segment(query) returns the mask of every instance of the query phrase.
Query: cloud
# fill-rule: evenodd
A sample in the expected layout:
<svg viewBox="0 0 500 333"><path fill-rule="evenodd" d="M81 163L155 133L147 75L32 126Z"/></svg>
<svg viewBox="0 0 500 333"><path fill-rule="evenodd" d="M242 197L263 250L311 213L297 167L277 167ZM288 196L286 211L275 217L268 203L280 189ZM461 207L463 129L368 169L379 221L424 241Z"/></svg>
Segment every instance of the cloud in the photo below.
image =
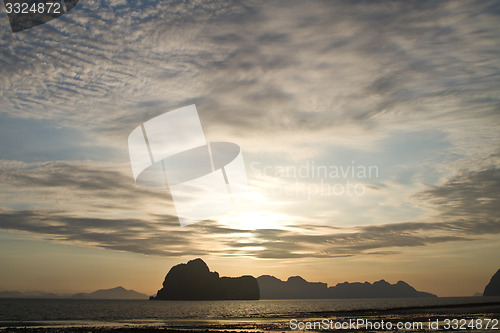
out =
<svg viewBox="0 0 500 333"><path fill-rule="evenodd" d="M73 244L89 245L112 250L125 251L150 255L175 256L182 254L194 255L199 253L194 250L190 250L191 240L185 235L187 231L176 231L172 226L178 223L176 216L164 216L161 220L161 228L153 223L147 223L141 220L129 219L93 218L63 215L57 212L42 212L19 211L0 213L0 225L3 230L21 232L28 232L43 235L46 240L69 242ZM172 229L167 232L161 230L168 227Z"/></svg>
<svg viewBox="0 0 500 333"><path fill-rule="evenodd" d="M151 255L175 256L185 254L249 255L264 258L331 257L397 252L400 248L459 241L469 241L498 234L498 169L483 167L498 159L500 117L498 111L500 80L498 73L498 6L493 2L470 3L446 1L438 2L295 1L279 2L258 1L130 2L111 3L88 0L60 19L22 34L12 34L6 22L0 29L1 64L0 69L0 112L11 118L43 119L49 133L51 129L75 130L100 148L84 155L84 149L72 139L61 143L63 152L74 149L70 156L82 159L104 156L105 162L86 161L23 163L0 155L0 179L2 206L0 229L33 233L55 240ZM237 142L245 151L262 161L281 158L299 160L308 154L314 157L332 154L331 146L356 147L355 156L364 151L381 152L378 144L395 133L422 133L422 129L446 132L446 152L455 159L438 155L450 175L465 165L471 169L417 194L415 200L432 208L436 214L418 221L333 229L298 222L285 228L248 231L207 222L185 230L178 227L170 198L134 186L126 155L126 137L139 123L171 109L196 102L208 139ZM29 143L37 138L27 130L25 143L12 158L30 154ZM401 179L412 182L417 170L402 167ZM390 199L387 179L380 179L380 195ZM47 151L40 150L39 160L58 160ZM108 155L101 147L112 147L118 152ZM414 167L427 170L423 160Z"/></svg>
<svg viewBox="0 0 500 333"><path fill-rule="evenodd" d="M149 255L170 256L214 254L220 256L235 255L262 258L321 258L344 257L382 253L387 255L397 253L405 248L418 247L444 243L481 240L500 234L499 205L500 173L497 167L476 171L466 171L415 195L420 201L434 207L435 214L421 221L417 221L346 227L309 224L297 221L272 229L247 230L224 225L214 221L206 221L189 228L180 228L170 199L156 191L143 190L134 185L129 175L108 164L48 162L42 163L16 163L4 161L0 165L0 183L16 193L15 197L30 197L30 192L39 208L11 210L4 207L0 212L0 229L15 232L25 232L40 235L45 239Z"/></svg>
<svg viewBox="0 0 500 333"><path fill-rule="evenodd" d="M4 208L10 208L19 206L40 207L51 210L68 210L76 214L85 215L103 214L109 216L144 216L150 213L174 214L174 209L169 192L144 189L136 186L128 163L124 165L105 162L78 161L74 162L36 162L28 163L5 161L0 161L0 181L2 188L0 195Z"/></svg>
<svg viewBox="0 0 500 333"><path fill-rule="evenodd" d="M477 171L466 171L454 176L439 186L431 186L424 191L416 195L420 199L427 201L435 207L440 217L447 220L454 219L479 220L494 220L500 223L500 169L494 167Z"/></svg>
<svg viewBox="0 0 500 333"><path fill-rule="evenodd" d="M192 228L182 228L178 225L176 216L156 216L146 220L134 219L95 218L72 216L68 212L34 211L5 211L0 213L0 226L2 230L37 234L48 240L91 246L113 250L170 257L186 255L248 256L271 259L292 258L324 258L347 257L388 252L392 254L400 252L402 248L419 247L447 242L480 240L487 236L500 234L500 222L495 220L485 221L431 222L423 223L411 222L351 228L333 228L327 233L324 227L317 228L317 234L304 233L299 225L295 225L293 230L281 229L243 230L224 227L208 220Z"/></svg>
<svg viewBox="0 0 500 333"><path fill-rule="evenodd" d="M22 210L15 211L4 209L0 214L0 228L7 231L37 234L48 240L99 247L114 250L161 256L204 255L210 254L222 256L230 255L249 256L260 258L321 258L344 257L382 253L388 255L397 253L404 248L418 247L449 242L480 240L500 234L500 221L498 217L499 169L493 168L477 172L465 172L419 194L421 198L436 206L438 214L433 220L350 227L334 227L295 223L272 229L245 230L223 225L213 221L206 221L189 228L181 228L175 215L157 214L148 211L131 218L116 216L90 217L95 204L84 203L77 211L70 207L54 209ZM0 173L1 183L9 182L18 186L46 192L50 196L50 187L61 191L66 187L72 190L63 193L75 192L75 197L96 195L101 192L100 197L110 199L108 208L125 207L131 201L138 203L155 198L156 193L143 192L134 186L124 185L124 175L109 171L99 172L95 169L88 169L65 164L46 163L37 168L24 168L27 175L17 170ZM128 207L129 211L133 211L135 207Z"/></svg>
<svg viewBox="0 0 500 333"><path fill-rule="evenodd" d="M359 137L356 143L379 137L388 131L405 127L453 129L457 127L457 119L476 119L487 137L495 137L494 126L486 126L499 121L497 112L499 79L495 70L498 66L496 60L498 27L491 2L476 4L447 2L415 4L379 2L312 1L308 3L292 1L286 3L261 1L233 2L229 5L214 1L175 3L164 2L111 5L89 0L61 19L20 36L11 34L6 27L1 33L3 66L0 70L3 111L14 117L46 118L61 126L75 127L100 134L103 144L116 146L139 123L163 112L186 104L197 103L209 136L237 137L247 151L277 150L277 145L268 145L269 139L279 142L281 151L297 151L297 144L313 140L304 150L309 150L318 144L349 143L346 137Z"/></svg>

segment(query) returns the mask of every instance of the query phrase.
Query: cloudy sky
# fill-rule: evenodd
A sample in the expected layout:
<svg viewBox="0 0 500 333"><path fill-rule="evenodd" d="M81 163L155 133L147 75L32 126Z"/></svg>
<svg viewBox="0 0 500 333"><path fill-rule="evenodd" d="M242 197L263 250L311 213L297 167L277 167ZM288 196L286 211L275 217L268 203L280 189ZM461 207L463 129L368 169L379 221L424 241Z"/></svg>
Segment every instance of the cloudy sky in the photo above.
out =
<svg viewBox="0 0 500 333"><path fill-rule="evenodd" d="M0 15L0 284L0 290L90 291L119 285L153 295L171 266L200 256L223 276L271 274L283 279L293 275L334 284L346 281L404 280L418 289L444 296L468 296L481 291L500 265L500 168L500 4L495 1L194 1L86 0L59 20L13 35L4 10ZM246 200L228 213L187 227L180 227L169 193L136 187L130 166L127 139L131 131L146 120L171 110L195 103L208 141L236 142L243 151L249 185Z"/></svg>

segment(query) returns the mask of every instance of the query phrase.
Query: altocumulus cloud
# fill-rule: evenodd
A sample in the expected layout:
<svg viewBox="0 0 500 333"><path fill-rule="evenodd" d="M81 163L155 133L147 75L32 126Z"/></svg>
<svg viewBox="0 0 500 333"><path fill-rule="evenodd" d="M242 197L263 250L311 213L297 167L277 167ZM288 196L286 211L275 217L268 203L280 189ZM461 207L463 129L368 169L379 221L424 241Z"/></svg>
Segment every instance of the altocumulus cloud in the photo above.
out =
<svg viewBox="0 0 500 333"><path fill-rule="evenodd" d="M496 109L499 83L497 58L499 26L496 22L499 9L495 2L468 3L460 2L371 2L322 1L300 2L237 1L229 3L203 1L178 3L130 1L113 4L90 0L81 4L77 12L21 36L12 36L6 25L0 33L3 53L0 74L2 110L14 117L35 117L48 118L60 125L96 130L107 144L117 145L116 138L125 136L139 122L179 105L196 102L209 131L225 133L250 142L245 149L278 149L266 142L280 133L281 146L291 148L309 135L329 134L328 140L345 135L346 130L374 133L399 126L403 121L410 126L435 126L438 118L440 129L457 123L453 119L480 119L483 125L498 119ZM482 133L493 137L491 128L486 126Z"/></svg>

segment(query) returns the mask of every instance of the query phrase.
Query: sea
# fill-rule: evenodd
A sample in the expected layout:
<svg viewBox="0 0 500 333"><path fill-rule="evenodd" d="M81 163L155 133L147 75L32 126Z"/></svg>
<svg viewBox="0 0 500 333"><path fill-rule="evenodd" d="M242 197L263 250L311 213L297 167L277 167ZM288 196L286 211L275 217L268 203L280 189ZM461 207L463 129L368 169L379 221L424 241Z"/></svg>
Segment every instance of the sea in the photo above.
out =
<svg viewBox="0 0 500 333"><path fill-rule="evenodd" d="M465 330L496 332L500 327L500 297L458 297L449 298L368 299L288 300L226 301L170 301L126 300L76 300L54 299L0 299L0 331L21 331L26 332L38 330L64 332L77 327L91 329L95 332L116 328L127 328L131 330L143 328L153 328L183 331L263 332L304 331L316 332L329 331L355 331L359 330L380 331L451 331L455 327L457 332ZM391 322L391 327L381 326L381 320L386 324ZM415 326L417 322L422 323L423 327Z"/></svg>

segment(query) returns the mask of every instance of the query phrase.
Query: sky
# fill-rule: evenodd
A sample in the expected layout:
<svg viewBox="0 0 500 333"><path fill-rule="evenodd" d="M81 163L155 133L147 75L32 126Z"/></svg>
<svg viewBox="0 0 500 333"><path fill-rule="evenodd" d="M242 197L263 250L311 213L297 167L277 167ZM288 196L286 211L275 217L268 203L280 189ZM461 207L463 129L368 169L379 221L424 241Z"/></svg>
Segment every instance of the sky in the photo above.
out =
<svg viewBox="0 0 500 333"><path fill-rule="evenodd" d="M152 296L158 289L171 266L199 257L222 276L270 274L282 279L295 275L333 285L347 281L405 281L417 289L443 296L470 296L482 290L499 267L500 233L500 4L495 1L166 1L86 0L58 20L18 33L12 33L4 10L0 14L0 290L41 291L68 293L123 286ZM237 143L243 152L249 188L245 200L229 212L186 227L181 227L171 197L165 192L137 187L132 173L127 143L128 135L140 124L163 113L195 103L207 140Z"/></svg>

